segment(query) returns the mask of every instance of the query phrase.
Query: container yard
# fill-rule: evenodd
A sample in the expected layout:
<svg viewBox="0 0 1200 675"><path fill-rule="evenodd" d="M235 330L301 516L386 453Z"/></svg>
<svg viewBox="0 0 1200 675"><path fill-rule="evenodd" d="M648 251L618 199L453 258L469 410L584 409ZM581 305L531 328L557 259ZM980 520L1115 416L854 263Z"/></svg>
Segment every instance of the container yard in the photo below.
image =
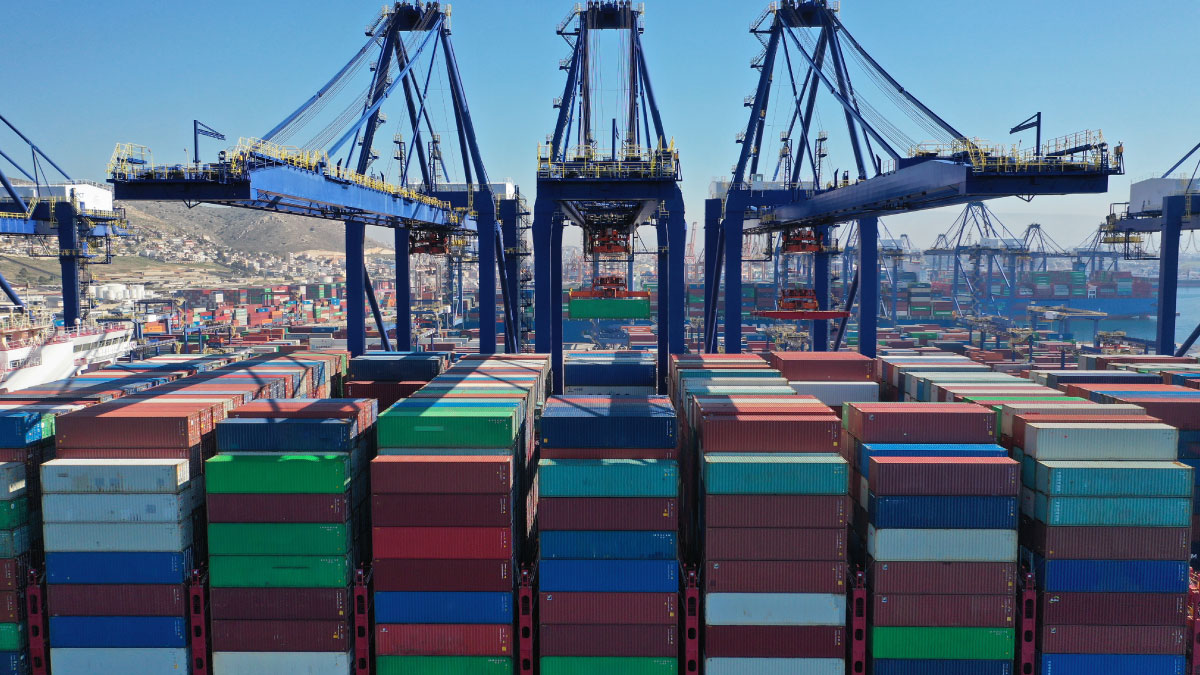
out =
<svg viewBox="0 0 1200 675"><path fill-rule="evenodd" d="M296 107L260 137L225 133L194 118L191 150L182 163L122 139L104 165L105 183L75 180L5 117L32 169L0 153L24 178L0 174L0 675L1200 675L1200 319L1180 289L1188 287L1200 188L1178 170L1192 167L1199 145L1158 178L1130 180L1129 197L1097 215L1082 245L1056 243L1061 225L1010 230L992 208L1076 197L1123 200L1126 149L1096 129L1045 139L1039 111L997 145L966 135L939 113L947 92L904 87L858 1L788 0L724 8L734 36L754 48L739 85L731 173L713 180L701 200L684 179L684 158L693 150L673 137L680 74L653 48L674 38L628 0L563 3L561 22L539 16L541 36L563 39L524 186L498 177L515 161L486 131L505 102L478 79L480 65L509 67L472 37L501 10L408 0L366 11L365 36L327 36L342 58L272 94ZM926 213L939 233L923 248L889 228ZM230 245L270 228L309 247L281 253L261 241ZM36 282L14 260L57 258L57 276ZM244 43L238 57L254 70L266 51ZM157 269L120 280L106 266ZM316 92L293 89L317 71Z"/></svg>

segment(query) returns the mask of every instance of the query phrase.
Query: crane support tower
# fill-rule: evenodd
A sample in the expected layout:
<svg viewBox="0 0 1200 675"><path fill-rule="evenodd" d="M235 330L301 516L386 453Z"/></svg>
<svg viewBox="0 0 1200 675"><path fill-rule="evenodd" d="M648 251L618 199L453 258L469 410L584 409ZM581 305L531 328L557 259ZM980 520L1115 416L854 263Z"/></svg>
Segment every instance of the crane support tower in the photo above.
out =
<svg viewBox="0 0 1200 675"><path fill-rule="evenodd" d="M686 286L684 278L686 228L678 154L664 127L654 94L642 41L642 9L625 0L603 0L578 4L558 26L558 33L572 49L570 57L559 62L568 75L562 96L554 102L559 112L553 133L538 151L537 193L533 211L533 231L535 270L535 351L552 354L554 388L561 394L563 385L562 270L563 229L570 224L583 228L585 248L593 256L612 254L633 256L633 233L640 226L653 224L657 237L659 386L663 388L669 353L684 352ZM596 137L595 103L600 100L600 83L594 81L595 65L600 59L597 38L603 30L621 33L625 50L618 57L629 80L621 84L625 94L621 119L613 118L609 148L603 148Z"/></svg>
<svg viewBox="0 0 1200 675"><path fill-rule="evenodd" d="M744 102L750 111L745 129L738 134L739 155L725 194L711 198L706 206L705 351L717 351L718 290L724 282L724 351L740 352L742 239L747 234L807 227L819 229L857 220L860 240L857 288L861 288L858 348L867 355L875 355L880 282L877 242L880 216L1004 197L1106 192L1110 175L1122 172L1120 150L1112 151L1099 132L1085 132L1049 141L1029 150L989 146L966 137L905 89L867 53L837 16L838 3L827 0L784 0L770 5L752 24L749 32L763 44L763 52L750 63L758 72L757 88ZM822 90L846 125L848 146L853 152L853 168L822 182L818 155L824 156L824 142L813 125L815 100ZM790 108L791 124L780 142L787 143L791 172L781 184L765 184L757 175L773 88L776 96ZM871 82L902 114L886 118L851 80L850 63L866 74L858 83ZM905 117L940 142L902 146L905 136L895 130ZM828 307L828 260L817 257L815 287L820 305ZM801 182L801 173L810 169L813 179ZM823 349L823 335L814 341L814 349Z"/></svg>
<svg viewBox="0 0 1200 675"><path fill-rule="evenodd" d="M409 256L413 232L438 237L465 235L479 238L480 352L496 351L496 285L499 278L505 315L505 342L509 352L518 350L512 269L505 256L506 241L515 241L515 232L507 237L497 216L497 201L482 158L452 43L449 5L405 1L388 4L366 30L367 42L322 88L261 138L241 139L234 149L220 153L217 162L155 165L147 147L130 144L118 145L108 169L118 200L181 200L190 205L204 202L343 221L347 262L347 326L349 351L356 356L366 351L366 299L371 308L385 350L392 347L365 265L365 227L371 225L392 229L395 236L397 300L396 349L412 350ZM382 106L391 98L404 100L397 124L404 129L389 139L397 146L394 157L402 162L397 180L372 165L381 156L376 144L387 118ZM434 129L427 92L440 64L439 80L449 96L454 129ZM454 134L464 182L450 183L438 131ZM407 170L414 154L418 159L420 183ZM341 95L349 96L349 104L341 111L329 107ZM310 139L296 146L287 143L306 135Z"/></svg>

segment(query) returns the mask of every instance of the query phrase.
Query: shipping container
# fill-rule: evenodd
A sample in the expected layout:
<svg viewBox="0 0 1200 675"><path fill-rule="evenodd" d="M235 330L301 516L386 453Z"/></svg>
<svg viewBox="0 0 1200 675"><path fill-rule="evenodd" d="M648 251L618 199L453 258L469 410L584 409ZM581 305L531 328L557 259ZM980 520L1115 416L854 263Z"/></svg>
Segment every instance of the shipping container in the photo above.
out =
<svg viewBox="0 0 1200 675"><path fill-rule="evenodd" d="M738 593L719 593L706 589L704 601L704 619L707 625L844 625L846 614L846 597L844 593L794 593L772 592Z"/></svg>
<svg viewBox="0 0 1200 675"><path fill-rule="evenodd" d="M676 624L679 617L678 597L676 593L541 592L538 601L539 622L543 624L616 624L649 625Z"/></svg>
<svg viewBox="0 0 1200 675"><path fill-rule="evenodd" d="M984 562L1009 562L1017 559L1017 532L1013 530L981 530L959 529L934 530L926 529L877 529L873 527L868 529L867 548L869 555L877 561L894 562L905 561Z"/></svg>

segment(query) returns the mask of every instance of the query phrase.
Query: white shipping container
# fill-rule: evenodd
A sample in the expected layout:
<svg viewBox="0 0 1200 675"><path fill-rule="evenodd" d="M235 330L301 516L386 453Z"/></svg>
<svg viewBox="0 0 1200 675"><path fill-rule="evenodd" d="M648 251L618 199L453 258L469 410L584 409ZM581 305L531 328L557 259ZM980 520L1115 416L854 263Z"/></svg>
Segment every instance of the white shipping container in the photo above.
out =
<svg viewBox="0 0 1200 675"><path fill-rule="evenodd" d="M50 663L55 675L130 675L135 673L139 675L187 675L190 667L189 652L188 648L50 648Z"/></svg>
<svg viewBox="0 0 1200 675"><path fill-rule="evenodd" d="M705 674L710 675L845 675L847 668L844 659L822 658L766 658L755 657L751 658L705 658Z"/></svg>
<svg viewBox="0 0 1200 675"><path fill-rule="evenodd" d="M876 560L882 562L921 561L969 562L1015 562L1018 557L1017 530L938 529L878 529L870 527L868 531L868 553Z"/></svg>
<svg viewBox="0 0 1200 675"><path fill-rule="evenodd" d="M1097 403L1081 404L1059 403L1014 402L1001 405L1001 433L1006 436L1012 436L1014 417L1027 413L1070 415L1093 415L1097 414L1110 415L1141 415L1145 413L1145 409L1140 406L1125 404L1101 404Z"/></svg>
<svg viewBox="0 0 1200 675"><path fill-rule="evenodd" d="M867 477L860 476L860 485L858 501L864 510L869 510L869 481Z"/></svg>
<svg viewBox="0 0 1200 675"><path fill-rule="evenodd" d="M191 482L180 494L145 493L127 494L90 493L46 493L42 499L42 515L44 523L111 523L140 522L175 523L191 516L197 506L202 492Z"/></svg>
<svg viewBox="0 0 1200 675"><path fill-rule="evenodd" d="M321 652L214 652L212 662L214 675L349 675L353 660L353 653Z"/></svg>
<svg viewBox="0 0 1200 675"><path fill-rule="evenodd" d="M1024 451L1026 455L1041 460L1154 460L1173 461L1178 457L1179 432L1173 427L1162 423L1130 424L1108 423L1030 423L1026 426Z"/></svg>
<svg viewBox="0 0 1200 675"><path fill-rule="evenodd" d="M26 493L26 472L24 462L0 462L0 499L8 500L20 497Z"/></svg>
<svg viewBox="0 0 1200 675"><path fill-rule="evenodd" d="M840 406L848 402L877 402L879 398L879 385L874 382L811 381L794 381L789 384L798 394L814 396L823 403L830 406Z"/></svg>
<svg viewBox="0 0 1200 675"><path fill-rule="evenodd" d="M711 625L844 625L846 620L846 598L844 594L794 593L707 593L705 597L705 622Z"/></svg>
<svg viewBox="0 0 1200 675"><path fill-rule="evenodd" d="M43 527L44 547L47 552L179 552L192 546L192 525L190 519L177 523L46 523Z"/></svg>
<svg viewBox="0 0 1200 675"><path fill-rule="evenodd" d="M189 465L187 460L167 459L54 459L42 465L42 492L107 493L178 493L189 481Z"/></svg>

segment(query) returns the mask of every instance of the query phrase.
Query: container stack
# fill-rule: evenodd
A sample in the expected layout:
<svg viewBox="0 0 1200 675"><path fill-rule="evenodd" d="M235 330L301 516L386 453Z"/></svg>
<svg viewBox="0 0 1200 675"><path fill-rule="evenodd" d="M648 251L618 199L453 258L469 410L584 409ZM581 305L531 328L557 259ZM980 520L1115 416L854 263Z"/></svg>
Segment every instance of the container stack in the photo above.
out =
<svg viewBox="0 0 1200 675"><path fill-rule="evenodd" d="M193 515L203 496L202 479L191 476L187 459L55 459L42 466L43 501L51 668L60 675L138 673L166 675L189 671L187 578L193 566ZM12 636L0 630L0 638L6 645Z"/></svg>
<svg viewBox="0 0 1200 675"><path fill-rule="evenodd" d="M1184 672L1188 645L1187 620L1188 563L1194 477L1192 468L1174 461L1179 433L1169 425L1153 423L1049 422L1036 421L1025 424L1023 443L1026 461L1024 511L1027 521L1022 552L1036 573L1040 606L1038 644L1041 672L1056 675L1164 675Z"/></svg>
<svg viewBox="0 0 1200 675"><path fill-rule="evenodd" d="M813 396L838 411L845 402L870 402L879 400L879 385L874 379L874 360L854 352L771 352L767 360L773 368L779 370L781 374L799 394Z"/></svg>
<svg viewBox="0 0 1200 675"><path fill-rule="evenodd" d="M1011 673L1016 641L1014 587L1000 582L1017 562L1019 464L1008 457L874 457L870 459L868 555L876 572L869 616L869 647L874 673L962 672L982 675ZM925 570L908 574L964 580L979 568L982 578L998 581L987 593L955 586L954 582L913 593L878 582L894 566Z"/></svg>
<svg viewBox="0 0 1200 675"><path fill-rule="evenodd" d="M657 386L657 362L655 353L627 350L611 352L582 352L566 354L564 362L564 392L569 395L599 394L604 395L646 395L655 393Z"/></svg>
<svg viewBox="0 0 1200 675"><path fill-rule="evenodd" d="M703 582L705 672L712 675L805 673L815 675L843 675L846 671L846 540L848 472L845 460L832 452L828 453L705 453L702 473L705 521Z"/></svg>
<svg viewBox="0 0 1200 675"><path fill-rule="evenodd" d="M354 569L367 552L365 500L368 493L365 473L373 448L376 401L369 399L331 399L296 405L263 403L273 417L261 417L258 409L216 425L219 454L205 462L208 507L211 638L214 675L237 675L268 672L349 673L353 662L350 590Z"/></svg>
<svg viewBox="0 0 1200 675"><path fill-rule="evenodd" d="M537 533L538 629L540 671L544 675L672 674L679 672L679 539L680 485L677 420L668 399L660 396L640 397L585 396L550 398L541 421L541 453L530 509Z"/></svg>
<svg viewBox="0 0 1200 675"><path fill-rule="evenodd" d="M345 384L345 394L350 397L378 399L380 410L384 410L398 400L408 397L442 372L446 364L446 354L432 353L378 354L358 356L349 360L349 379Z"/></svg>
<svg viewBox="0 0 1200 675"><path fill-rule="evenodd" d="M539 622L538 630L540 672L544 675L674 675L678 672L679 632L679 576L677 525L679 479L677 462L670 460L595 459L541 459L537 487Z"/></svg>
<svg viewBox="0 0 1200 675"><path fill-rule="evenodd" d="M516 465L511 455L382 455L371 462L374 551L375 672L385 675L439 675L445 673L512 674L515 645L513 637L516 541L524 530L514 514L520 513Z"/></svg>

